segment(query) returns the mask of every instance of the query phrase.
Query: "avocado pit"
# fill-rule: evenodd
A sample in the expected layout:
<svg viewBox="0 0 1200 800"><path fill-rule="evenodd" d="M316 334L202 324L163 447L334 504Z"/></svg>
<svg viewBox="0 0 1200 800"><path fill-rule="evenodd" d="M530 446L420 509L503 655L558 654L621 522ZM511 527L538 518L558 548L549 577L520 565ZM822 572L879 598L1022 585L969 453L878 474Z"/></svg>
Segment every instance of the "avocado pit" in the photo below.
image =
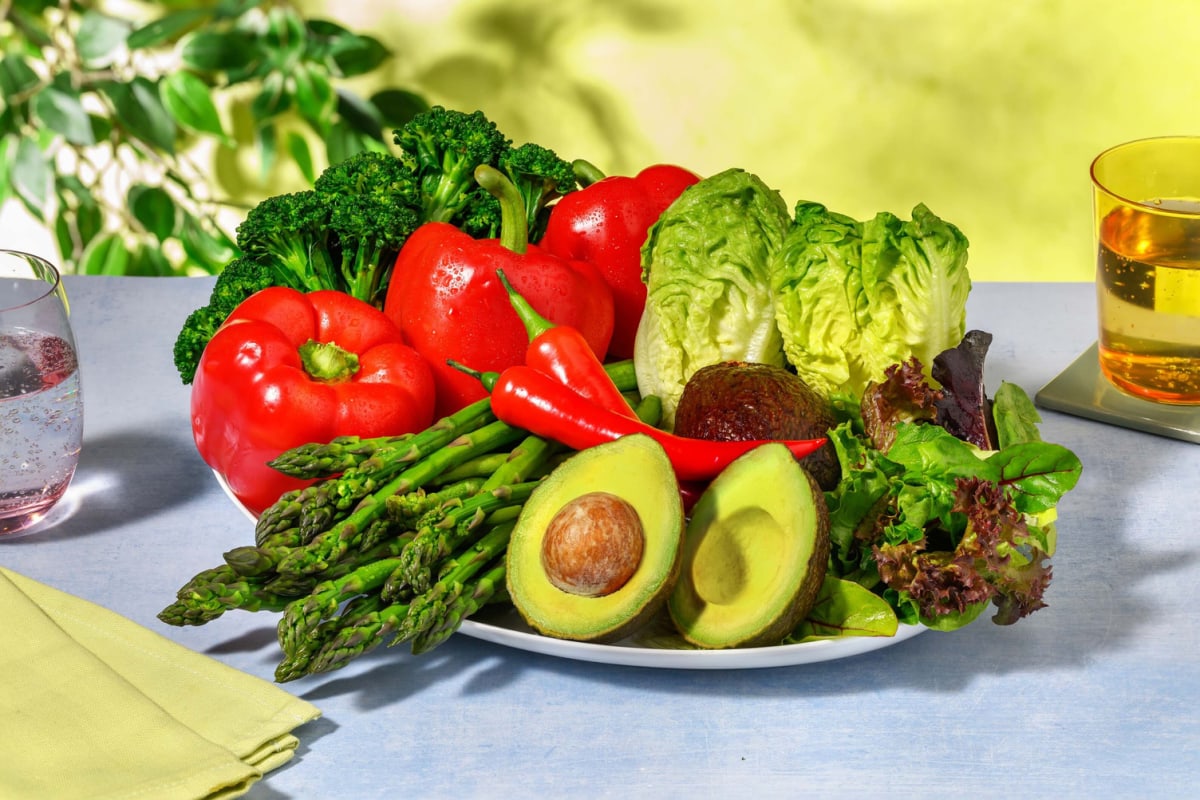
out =
<svg viewBox="0 0 1200 800"><path fill-rule="evenodd" d="M641 562L645 544L644 528L636 509L626 500L610 492L594 491L580 495L563 505L550 521L542 542L541 561L548 580L558 589L574 595L586 597L602 597L618 590L630 580Z"/></svg>

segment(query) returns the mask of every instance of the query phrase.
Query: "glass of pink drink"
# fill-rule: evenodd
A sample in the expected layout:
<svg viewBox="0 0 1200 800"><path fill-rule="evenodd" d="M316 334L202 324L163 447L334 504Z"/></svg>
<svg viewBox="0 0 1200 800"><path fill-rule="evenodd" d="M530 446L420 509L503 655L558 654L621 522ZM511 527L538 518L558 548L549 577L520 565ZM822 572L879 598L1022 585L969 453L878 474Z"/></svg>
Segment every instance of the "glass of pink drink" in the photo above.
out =
<svg viewBox="0 0 1200 800"><path fill-rule="evenodd" d="M30 254L0 249L0 538L31 532L48 527L40 524L64 494L77 468L82 441L83 412L79 370L66 295L57 269L48 261Z"/></svg>

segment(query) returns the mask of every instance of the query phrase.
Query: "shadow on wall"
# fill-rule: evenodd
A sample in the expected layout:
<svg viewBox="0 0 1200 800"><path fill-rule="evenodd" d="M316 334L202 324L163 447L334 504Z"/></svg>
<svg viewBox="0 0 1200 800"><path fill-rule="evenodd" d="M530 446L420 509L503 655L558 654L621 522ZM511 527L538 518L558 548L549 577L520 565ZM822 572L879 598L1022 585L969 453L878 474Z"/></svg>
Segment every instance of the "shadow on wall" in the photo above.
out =
<svg viewBox="0 0 1200 800"><path fill-rule="evenodd" d="M885 209L903 217L919 202L958 225L971 240L971 273L980 280L1092 280L1091 221L1087 169L1093 155L1116 142L1147 136L1200 131L1200 114L1187 76L1200 69L1199 9L1170 0L1143 0L1134 16L1122 4L1077 0L1024 0L1000 5L969 0L800 0L780 4L727 3L720 0L613 0L600 4L540 0L365 0L344 8L325 0L327 13L380 35L396 53L386 79L449 107L485 110L511 139L543 143L569 158L584 157L608 173L628 173L655 161L674 161L707 175L736 165L759 175L791 204L809 199L861 219Z"/></svg>
<svg viewBox="0 0 1200 800"><path fill-rule="evenodd" d="M613 173L645 162L645 153L652 148L643 123L633 116L619 86L604 79L603 48L592 59L571 44L583 46L598 29L614 40L646 36L669 36L683 27L671 5L650 0L611 0L602 4L548 3L531 0L516 0L504 3L462 3L454 30L459 41L470 44L451 50L435 60L422 65L409 77L429 99L466 110L481 107L515 142L534 141L559 149L564 157L604 161L600 168ZM572 143L582 140L606 143L606 153L584 152Z"/></svg>

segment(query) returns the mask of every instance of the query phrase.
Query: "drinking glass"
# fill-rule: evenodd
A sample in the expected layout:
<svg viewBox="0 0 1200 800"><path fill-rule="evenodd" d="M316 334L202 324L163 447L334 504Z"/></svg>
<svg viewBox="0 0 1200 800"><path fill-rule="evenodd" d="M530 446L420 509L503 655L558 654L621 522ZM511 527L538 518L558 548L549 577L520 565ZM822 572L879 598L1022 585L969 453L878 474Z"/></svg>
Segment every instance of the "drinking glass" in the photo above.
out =
<svg viewBox="0 0 1200 800"><path fill-rule="evenodd" d="M38 525L64 494L76 470L82 443L83 412L79 368L66 295L57 269L45 259L27 253L0 249L0 537L32 532L46 526Z"/></svg>
<svg viewBox="0 0 1200 800"><path fill-rule="evenodd" d="M1098 155L1091 166L1097 254L1096 282L1099 323L1099 358L1101 370L1111 383L1130 395L1157 402L1176 404L1200 404L1200 136L1147 138L1118 145Z"/></svg>

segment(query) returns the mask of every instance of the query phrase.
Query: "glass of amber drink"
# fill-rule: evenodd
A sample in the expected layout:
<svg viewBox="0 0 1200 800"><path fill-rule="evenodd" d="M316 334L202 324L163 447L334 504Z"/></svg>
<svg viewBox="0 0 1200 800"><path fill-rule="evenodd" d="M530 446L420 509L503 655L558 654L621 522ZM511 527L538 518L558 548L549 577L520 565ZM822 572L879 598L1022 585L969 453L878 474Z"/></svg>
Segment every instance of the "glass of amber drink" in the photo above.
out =
<svg viewBox="0 0 1200 800"><path fill-rule="evenodd" d="M1113 385L1134 396L1153 401L1176 404L1200 404L1200 137L1160 137L1127 142L1104 151L1091 163L1097 255L1096 279L1099 325L1099 358L1101 371Z"/></svg>

